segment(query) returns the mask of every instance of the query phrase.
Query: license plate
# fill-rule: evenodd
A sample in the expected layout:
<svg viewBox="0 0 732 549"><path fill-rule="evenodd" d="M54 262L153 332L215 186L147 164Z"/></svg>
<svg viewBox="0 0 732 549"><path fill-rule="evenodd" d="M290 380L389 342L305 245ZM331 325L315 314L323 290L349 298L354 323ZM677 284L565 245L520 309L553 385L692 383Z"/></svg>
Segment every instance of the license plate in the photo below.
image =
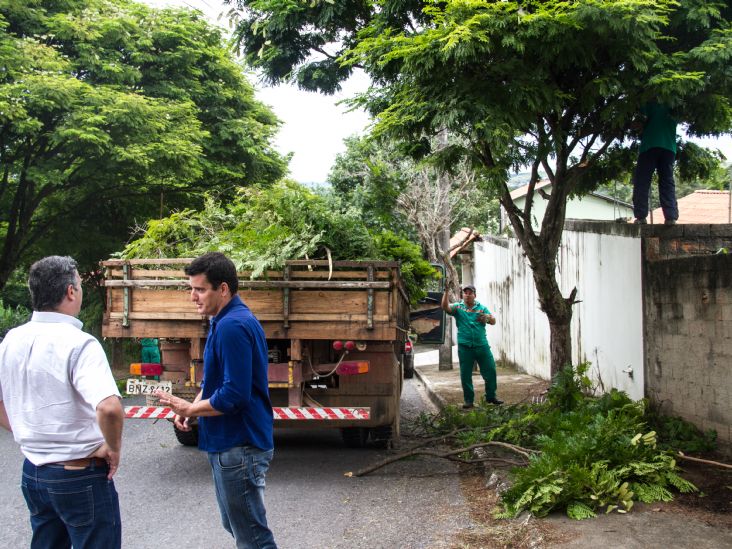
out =
<svg viewBox="0 0 732 549"><path fill-rule="evenodd" d="M128 395L141 394L145 395L150 394L157 390L172 394L172 381L156 381L132 378L126 380L126 391Z"/></svg>

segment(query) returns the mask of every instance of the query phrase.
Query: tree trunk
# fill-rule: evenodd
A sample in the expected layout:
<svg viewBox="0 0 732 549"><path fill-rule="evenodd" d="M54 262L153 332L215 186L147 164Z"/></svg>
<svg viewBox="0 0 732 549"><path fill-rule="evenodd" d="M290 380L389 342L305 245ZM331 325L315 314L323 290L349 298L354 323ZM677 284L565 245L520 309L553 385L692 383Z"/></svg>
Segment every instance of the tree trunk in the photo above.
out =
<svg viewBox="0 0 732 549"><path fill-rule="evenodd" d="M550 320L550 345L551 375L552 377L561 369L567 365L572 363L571 348L571 340L570 321L559 321L555 322Z"/></svg>
<svg viewBox="0 0 732 549"><path fill-rule="evenodd" d="M578 289L573 289L567 298L563 297L556 280L556 264L553 259L549 260L542 258L538 261L533 261L531 255L527 254L531 263L534 280L541 308L546 315L550 326L550 373L552 377L567 365L572 363L570 322L572 318L572 309Z"/></svg>
<svg viewBox="0 0 732 549"><path fill-rule="evenodd" d="M445 325L444 340L442 344L439 348L439 370L453 370L452 355L452 316L445 314ZM450 234L449 223L441 232L439 240L439 245L441 257L443 256L446 275L444 283L444 290L450 296L451 287L450 283L457 284L457 282L450 273L454 273L454 268L450 262L449 250ZM449 203L446 207L449 215Z"/></svg>

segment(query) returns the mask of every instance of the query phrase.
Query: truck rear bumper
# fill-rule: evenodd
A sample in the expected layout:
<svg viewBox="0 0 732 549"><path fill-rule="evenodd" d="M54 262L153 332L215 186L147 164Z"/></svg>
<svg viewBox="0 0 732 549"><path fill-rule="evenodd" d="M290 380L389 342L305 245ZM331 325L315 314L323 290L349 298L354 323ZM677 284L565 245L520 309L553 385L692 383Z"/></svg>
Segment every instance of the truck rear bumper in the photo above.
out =
<svg viewBox="0 0 732 549"><path fill-rule="evenodd" d="M367 421L371 419L370 408L366 407L353 408L347 407L277 407L273 409L273 420L299 421L346 421L350 422L357 421ZM129 419L173 419L176 415L169 407L142 406L127 406L125 410L125 417Z"/></svg>

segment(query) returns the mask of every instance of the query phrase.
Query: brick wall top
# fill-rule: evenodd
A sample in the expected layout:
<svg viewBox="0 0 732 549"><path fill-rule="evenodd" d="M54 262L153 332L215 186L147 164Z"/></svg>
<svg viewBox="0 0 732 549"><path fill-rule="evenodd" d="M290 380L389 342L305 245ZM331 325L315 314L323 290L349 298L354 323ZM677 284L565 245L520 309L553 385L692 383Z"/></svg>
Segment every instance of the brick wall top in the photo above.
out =
<svg viewBox="0 0 732 549"><path fill-rule="evenodd" d="M644 258L649 261L656 261L681 257L704 256L712 255L725 250L732 252L732 224L723 224L687 225L683 224L670 227L662 225L650 225L640 226L640 235L643 240L642 250Z"/></svg>

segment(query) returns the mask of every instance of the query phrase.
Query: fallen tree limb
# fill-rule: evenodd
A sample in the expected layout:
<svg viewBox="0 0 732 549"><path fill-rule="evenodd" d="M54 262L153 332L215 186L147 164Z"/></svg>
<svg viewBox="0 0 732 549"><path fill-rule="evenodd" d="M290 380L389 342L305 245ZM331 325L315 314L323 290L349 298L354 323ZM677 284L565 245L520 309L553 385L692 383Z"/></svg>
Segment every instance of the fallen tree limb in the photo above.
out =
<svg viewBox="0 0 732 549"><path fill-rule="evenodd" d="M687 456L680 451L678 451L677 457L686 460L705 464L725 468L732 469L732 465L727 464L720 462Z"/></svg>
<svg viewBox="0 0 732 549"><path fill-rule="evenodd" d="M347 476L363 476L387 465L406 458L418 455L425 455L442 458L463 463L470 464L478 463L488 461L498 461L518 466L525 464L501 458L485 458L467 459L458 457L460 454L484 447L495 446L504 448L523 456L527 461L532 453L539 453L538 451L520 447L507 443L495 441L489 442L479 443L463 448L443 452L439 452L435 450L427 450L417 447L405 452L386 458L381 461L360 470ZM436 439L444 438L444 435Z"/></svg>

